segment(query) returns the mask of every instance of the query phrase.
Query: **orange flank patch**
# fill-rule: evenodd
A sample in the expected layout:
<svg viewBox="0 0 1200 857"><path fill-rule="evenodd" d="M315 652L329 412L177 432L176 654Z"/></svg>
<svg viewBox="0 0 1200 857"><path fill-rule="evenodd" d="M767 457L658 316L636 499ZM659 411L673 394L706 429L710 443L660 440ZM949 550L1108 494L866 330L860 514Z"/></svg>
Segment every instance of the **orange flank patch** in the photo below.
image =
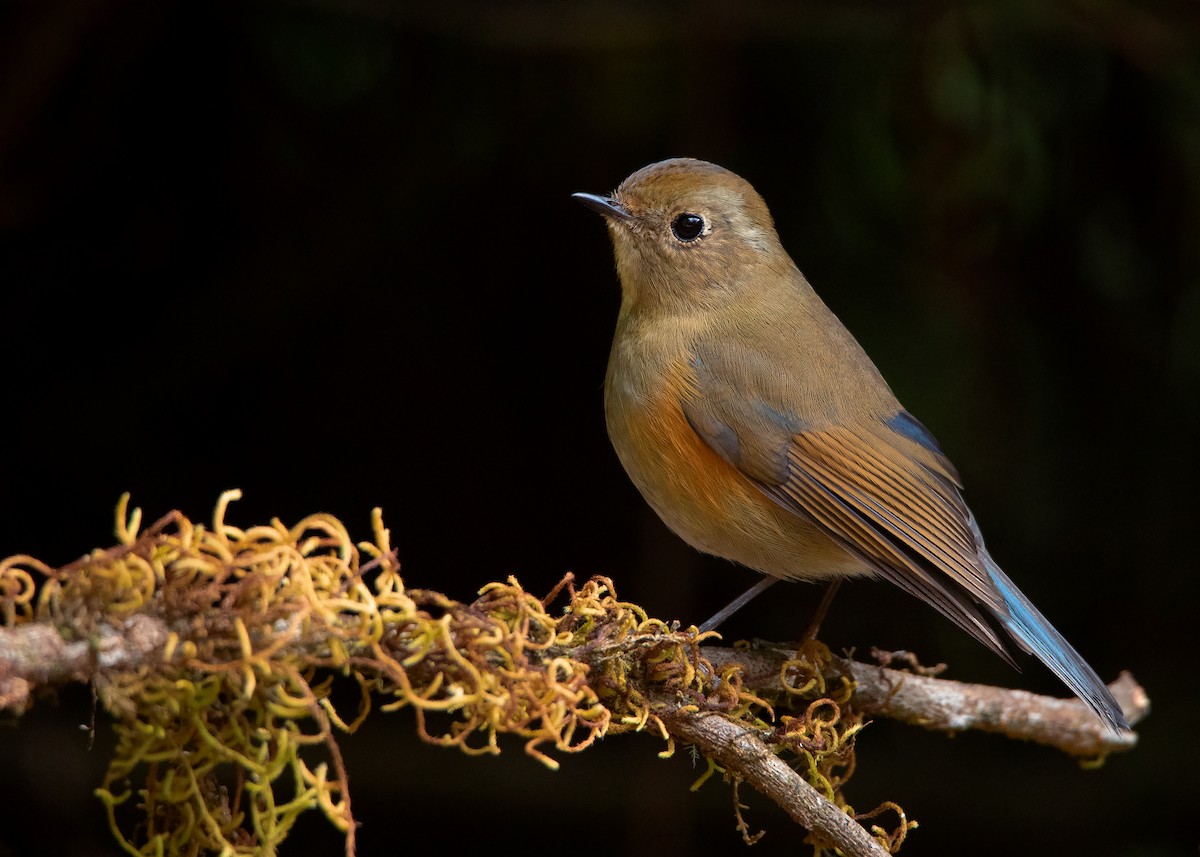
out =
<svg viewBox="0 0 1200 857"><path fill-rule="evenodd" d="M625 438L615 445L627 470L651 506L674 532L699 550L732 560L765 573L788 579L826 579L830 577L870 573L863 562L846 551L808 519L784 508L765 495L762 487L725 460L693 430L681 408L678 391L687 390L685 381L670 379L652 400L638 404L626 400L620 413L612 415L623 423Z"/></svg>

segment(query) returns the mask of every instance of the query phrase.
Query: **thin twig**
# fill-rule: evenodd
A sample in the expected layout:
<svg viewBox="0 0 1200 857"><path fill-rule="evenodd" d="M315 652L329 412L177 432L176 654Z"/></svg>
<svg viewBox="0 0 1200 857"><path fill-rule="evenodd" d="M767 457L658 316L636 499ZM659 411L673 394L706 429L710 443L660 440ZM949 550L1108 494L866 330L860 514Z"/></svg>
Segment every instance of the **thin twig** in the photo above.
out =
<svg viewBox="0 0 1200 857"><path fill-rule="evenodd" d="M779 805L799 824L834 844L846 857L880 857L889 853L860 824L823 796L774 753L752 730L714 714L682 709L674 699L655 697L655 712L673 736L680 740L696 745L704 753Z"/></svg>

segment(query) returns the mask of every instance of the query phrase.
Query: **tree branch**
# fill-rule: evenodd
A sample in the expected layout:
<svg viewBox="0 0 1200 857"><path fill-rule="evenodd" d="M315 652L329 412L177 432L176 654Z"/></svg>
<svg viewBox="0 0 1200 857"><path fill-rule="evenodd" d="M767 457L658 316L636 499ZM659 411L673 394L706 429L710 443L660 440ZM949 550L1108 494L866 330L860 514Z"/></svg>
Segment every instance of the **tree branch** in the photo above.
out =
<svg viewBox="0 0 1200 857"><path fill-rule="evenodd" d="M912 672L832 657L820 643L748 650L704 645L695 628L682 632L616 597L611 580L594 577L577 590L569 575L544 599L528 594L513 580L485 585L476 601L466 605L429 590L408 589L399 576L381 518L375 515L376 542L358 545L376 559L362 565L343 525L327 516L311 516L289 530L280 523L244 530L222 522L231 493L220 500L212 529L202 530L174 512L138 536L138 514L119 513L120 545L54 571L28 556L0 561L0 710L26 711L37 688L75 681L91 683L114 718L120 745L99 795L107 803L115 834L129 847L112 814L132 771L144 763L146 733L157 736L146 787L157 789L155 828L173 832L177 819L199 812L220 844L250 834L241 816L244 806L194 789L181 797L161 787L172 777L212 778L212 766L227 763L267 783L286 769L313 780L281 819L259 812L251 819L256 837L278 843L295 814L316 805L347 835L347 855L354 854L354 821L332 727L351 732L372 708L371 697L390 699L383 711L411 705L423 740L472 753L498 752L497 733L523 735L528 754L554 768L558 763L538 747L577 753L604 735L660 724L667 739L695 744L736 783L746 782L780 805L820 843L850 857L873 857L896 850L911 825L900 811L900 827L893 833L859 823L875 814L851 816L840 790L853 769L853 740L865 715L886 716L940 731L983 730L1053 746L1090 759L1136 746L1136 733L1113 734L1079 702L935 678L914 663ZM257 761L259 735L276 728L282 713L288 723L310 716L318 728L304 737L327 744L334 760L333 776L300 760L298 749L266 766ZM323 668L348 670L364 691L358 717L346 722L327 701L328 685L313 686L303 677ZM1125 673L1112 688L1132 724L1149 713L1148 697ZM449 728L429 731L425 712L451 712ZM807 704L776 716L769 705L784 697ZM560 614L547 609L566 588L570 602ZM154 843L170 852L173 834L163 833ZM787 760L809 760L802 777ZM213 753L230 741L237 751ZM209 704L214 693L228 705Z"/></svg>
<svg viewBox="0 0 1200 857"><path fill-rule="evenodd" d="M863 712L888 717L935 731L958 732L973 730L1003 734L1007 737L1044 744L1076 756L1091 757L1134 748L1138 742L1136 732L1113 733L1079 700L1041 696L1024 691L943 679L839 658L834 668L850 676L856 682L854 705ZM748 687L764 687L777 682L783 663L793 655L793 650L774 648L747 650L705 646L701 652L716 668L735 661L744 667L744 681ZM1150 712L1150 702L1146 693L1129 672L1125 672L1109 686L1130 724L1136 724Z"/></svg>
<svg viewBox="0 0 1200 857"><path fill-rule="evenodd" d="M101 670L130 670L158 662L168 635L166 624L162 620L142 614L133 614L119 627L102 623L93 638L69 640L51 625L38 623L0 628L0 709L22 714L31 703L30 695L37 687L58 685L70 681L91 682Z"/></svg>
<svg viewBox="0 0 1200 857"><path fill-rule="evenodd" d="M676 700L659 695L652 697L656 712L673 736L698 747L702 753L743 779L786 811L797 823L833 843L848 857L881 857L890 853L880 845L862 825L824 797L778 756L750 729L710 712L698 712L680 707Z"/></svg>
<svg viewBox="0 0 1200 857"><path fill-rule="evenodd" d="M859 710L936 731L957 732L977 730L1040 743L1083 758L1132 749L1137 743L1136 732L1112 733L1078 700L1043 696L1017 690L931 677L838 657L827 678L848 674L857 684L853 702ZM68 640L48 625L32 624L0 629L0 710L25 711L33 688L71 681L90 682L99 669L132 669L159 661L168 632L163 620L135 613L120 628L105 624L92 640ZM730 663L741 664L746 688L777 689L781 669L794 650L778 648L740 649L704 645L701 653L718 669ZM1141 721L1150 711L1150 699L1128 671L1109 686L1131 724Z"/></svg>

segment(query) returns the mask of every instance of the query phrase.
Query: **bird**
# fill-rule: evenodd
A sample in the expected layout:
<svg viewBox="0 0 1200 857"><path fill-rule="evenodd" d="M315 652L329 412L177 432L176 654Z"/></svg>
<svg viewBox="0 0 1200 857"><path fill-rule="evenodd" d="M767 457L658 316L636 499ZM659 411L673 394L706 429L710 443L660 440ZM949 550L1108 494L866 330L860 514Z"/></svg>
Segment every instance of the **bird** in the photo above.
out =
<svg viewBox="0 0 1200 857"><path fill-rule="evenodd" d="M672 158L636 170L609 195L576 193L572 196L606 220L622 295L604 383L604 413L609 436L620 462L647 502L671 530L696 549L764 573L762 581L706 625L711 627L776 580L827 582L858 578L883 578L932 606L1016 668L1000 630L1025 651L1033 654L1114 731L1130 729L1121 708L1097 673L1005 574L989 553L975 519L964 500L961 477L931 432L903 407L860 344L815 292L781 244L767 205L749 182L721 166L693 158Z"/></svg>

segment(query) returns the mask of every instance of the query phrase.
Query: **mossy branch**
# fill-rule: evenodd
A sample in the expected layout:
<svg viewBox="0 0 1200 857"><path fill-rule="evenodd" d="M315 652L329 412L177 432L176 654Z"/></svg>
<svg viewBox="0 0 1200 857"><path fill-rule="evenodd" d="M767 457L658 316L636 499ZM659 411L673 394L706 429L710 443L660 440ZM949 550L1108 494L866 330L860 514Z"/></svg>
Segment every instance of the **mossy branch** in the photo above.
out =
<svg viewBox="0 0 1200 857"><path fill-rule="evenodd" d="M77 680L91 683L118 731L118 748L98 794L108 808L115 835L129 854L274 854L300 813L317 807L346 835L346 852L353 854L355 822L335 731L354 731L376 704L384 711L412 708L422 739L469 753L498 753L501 733L523 736L527 753L553 769L559 764L551 753L578 752L603 735L648 728L663 736L669 756L677 740L696 745L736 788L744 781L768 795L808 829L812 844L851 855L894 853L914 825L894 803L857 815L842 794L855 765L854 742L867 714L895 716L936 729L982 728L1052 744L1076 755L1095 757L1134 746L1136 735L1108 735L1074 703L952 682L836 658L817 642L797 650L725 648L701 644L712 636L671 626L616 598L611 581L598 577L576 588L569 575L543 600L527 593L514 581L488 584L470 605L405 586L377 510L373 541L354 544L339 520L316 514L289 528L278 522L243 530L224 522L231 491L219 501L211 529L173 512L142 532L139 511L118 507L118 545L56 570L27 555L0 561L0 709L23 713L37 689ZM357 710L348 718L332 706L329 690L336 675L351 677L362 689ZM1146 696L1127 676L1118 690L1132 723L1149 711ZM118 826L118 807L134 799L144 818L133 837ZM859 824L883 812L896 812L899 823L889 830ZM754 840L735 800L737 822L748 842Z"/></svg>
<svg viewBox="0 0 1200 857"><path fill-rule="evenodd" d="M1109 753L1131 750L1137 745L1137 732L1114 733L1082 701L1044 696L1020 690L960 682L936 677L945 667L923 668L910 653L872 650L873 664L833 656L829 668L855 681L854 707L866 714L887 717L937 732L983 731L1053 747L1084 760L1100 760ZM794 649L763 647L751 650L705 647L701 651L716 666L737 662L749 687L760 687L778 674L783 665L794 656ZM1137 724L1149 714L1150 698L1129 672L1124 672L1108 686L1131 724ZM902 671L884 665L899 661L906 666Z"/></svg>

